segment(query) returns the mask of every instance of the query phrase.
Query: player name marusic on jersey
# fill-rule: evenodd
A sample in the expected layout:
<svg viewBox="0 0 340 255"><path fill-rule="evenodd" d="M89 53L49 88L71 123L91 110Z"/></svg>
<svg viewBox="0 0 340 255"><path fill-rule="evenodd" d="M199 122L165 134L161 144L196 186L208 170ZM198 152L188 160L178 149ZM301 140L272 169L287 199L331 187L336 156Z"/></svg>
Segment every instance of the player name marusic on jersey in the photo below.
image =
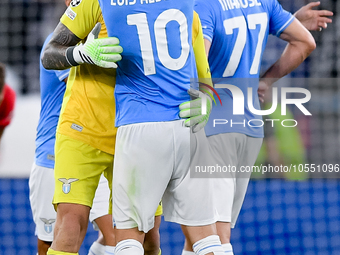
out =
<svg viewBox="0 0 340 255"><path fill-rule="evenodd" d="M243 9L251 7L261 6L261 3L256 0L219 0L220 3L224 11L229 10L238 9L243 8Z"/></svg>
<svg viewBox="0 0 340 255"><path fill-rule="evenodd" d="M111 5L116 6L133 5L137 3L137 1L141 3L139 4L148 4L157 3L165 0L111 0Z"/></svg>

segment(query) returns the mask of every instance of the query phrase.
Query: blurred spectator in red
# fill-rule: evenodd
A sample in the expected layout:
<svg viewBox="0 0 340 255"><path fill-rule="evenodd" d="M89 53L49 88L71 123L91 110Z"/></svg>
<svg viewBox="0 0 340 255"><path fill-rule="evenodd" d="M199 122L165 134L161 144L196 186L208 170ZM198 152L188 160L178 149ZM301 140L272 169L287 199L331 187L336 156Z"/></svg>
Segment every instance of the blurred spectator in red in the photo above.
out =
<svg viewBox="0 0 340 255"><path fill-rule="evenodd" d="M5 85L5 67L4 65L0 63L0 142L5 128L9 125L11 121L13 116L13 112L15 103L15 99L16 95L14 90L10 88L6 83Z"/></svg>

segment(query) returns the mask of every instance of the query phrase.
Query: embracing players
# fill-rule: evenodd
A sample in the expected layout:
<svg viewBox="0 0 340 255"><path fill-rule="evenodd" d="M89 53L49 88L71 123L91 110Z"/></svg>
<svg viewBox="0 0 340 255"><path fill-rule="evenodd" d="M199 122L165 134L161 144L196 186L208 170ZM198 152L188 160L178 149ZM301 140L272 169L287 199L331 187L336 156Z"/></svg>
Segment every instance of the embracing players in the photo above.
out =
<svg viewBox="0 0 340 255"><path fill-rule="evenodd" d="M85 63L94 64L104 67L115 67L114 61L120 60L118 40L112 37L119 37L124 50L117 71L116 89L115 93L117 110L116 123L118 130L115 157L113 212L117 229L116 234L117 241L116 254L143 254L144 233L148 232L154 225L154 213L164 192L163 199L166 219L183 224L186 235L194 244L196 254L222 254L222 249L214 225L216 217L210 193L211 189L210 181L190 180L188 172L190 160L190 137L197 145L193 154L205 149L197 135L191 135L189 128L183 126L183 121L179 119L179 104L191 99L186 91L190 88L190 79L197 76L196 67L191 45L192 41L193 1L169 2L170 1L142 2L133 1L129 4L103 1L100 7L97 0L73 1L65 14L71 20L85 18L80 27L71 31L62 24L58 25L42 59L45 68L60 69ZM76 253L84 236L82 228L84 218L87 214L93 198L93 191L98 173L89 168L81 171L65 171L59 166L70 167L70 162L84 159L76 150L87 146L58 133L56 151L56 190L54 203L58 205L58 216L59 227L56 227L56 238L48 254L69 254ZM101 26L96 25L102 12L110 38L95 39ZM58 179L75 180L69 185L76 195L66 196ZM107 156L88 147L86 158L93 160L102 160ZM80 133L87 131L84 127L73 122L65 126ZM73 46L89 34L87 41L83 45ZM58 161L62 154L66 161ZM190 125L199 124L194 122L188 121ZM66 97L65 106L70 98ZM102 106L108 109L104 101ZM93 126L99 125L93 121ZM68 226L67 232L63 226ZM188 193L188 184L191 189Z"/></svg>

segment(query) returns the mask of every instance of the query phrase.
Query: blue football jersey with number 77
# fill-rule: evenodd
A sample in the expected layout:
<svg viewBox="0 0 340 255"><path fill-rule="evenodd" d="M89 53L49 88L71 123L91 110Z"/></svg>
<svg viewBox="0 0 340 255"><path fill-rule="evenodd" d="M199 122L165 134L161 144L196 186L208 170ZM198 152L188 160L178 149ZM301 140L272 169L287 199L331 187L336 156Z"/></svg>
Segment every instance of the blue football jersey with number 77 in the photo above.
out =
<svg viewBox="0 0 340 255"><path fill-rule="evenodd" d="M197 77L196 65L192 48L192 25L194 0L187 0L99 0L106 26L108 31L108 35L118 37L123 48L122 59L118 64L115 92L116 104L116 126L144 122L170 121L179 119L179 104L191 99L186 91L190 88L190 79Z"/></svg>
<svg viewBox="0 0 340 255"><path fill-rule="evenodd" d="M227 89L216 89L222 101L222 107L220 104L213 108L208 123L205 129L207 136L211 135L234 132L241 133L254 137L263 137L262 117L252 113L248 106L248 88L252 87L252 103L255 109L260 109L259 101L257 93L262 55L267 43L268 35L271 34L278 36L289 26L294 19L293 15L283 9L277 0L195 0L195 11L199 14L202 25L204 37L211 42L211 46L208 58L212 76L222 83L226 83L238 87L242 92L244 96L244 115L233 114L233 97L231 92ZM219 119L221 124L216 124Z"/></svg>

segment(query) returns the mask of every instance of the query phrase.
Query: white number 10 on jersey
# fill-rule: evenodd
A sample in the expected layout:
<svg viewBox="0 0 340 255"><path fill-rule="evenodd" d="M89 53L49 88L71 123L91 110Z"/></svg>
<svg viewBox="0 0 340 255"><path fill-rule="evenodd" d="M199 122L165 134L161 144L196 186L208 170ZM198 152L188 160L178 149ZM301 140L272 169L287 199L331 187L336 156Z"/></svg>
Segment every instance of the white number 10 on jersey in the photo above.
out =
<svg viewBox="0 0 340 255"><path fill-rule="evenodd" d="M163 66L171 70L179 70L186 64L190 51L190 46L188 40L188 25L186 16L179 10L174 9L170 9L161 13L154 22L154 32L156 45L159 59ZM135 25L137 28L143 62L144 71L145 75L151 75L156 74L156 70L149 25L146 13L141 13L137 14L132 14L127 16L127 25ZM177 58L172 58L169 53L166 31L166 25L171 21L176 21L179 25L181 48L181 55Z"/></svg>

